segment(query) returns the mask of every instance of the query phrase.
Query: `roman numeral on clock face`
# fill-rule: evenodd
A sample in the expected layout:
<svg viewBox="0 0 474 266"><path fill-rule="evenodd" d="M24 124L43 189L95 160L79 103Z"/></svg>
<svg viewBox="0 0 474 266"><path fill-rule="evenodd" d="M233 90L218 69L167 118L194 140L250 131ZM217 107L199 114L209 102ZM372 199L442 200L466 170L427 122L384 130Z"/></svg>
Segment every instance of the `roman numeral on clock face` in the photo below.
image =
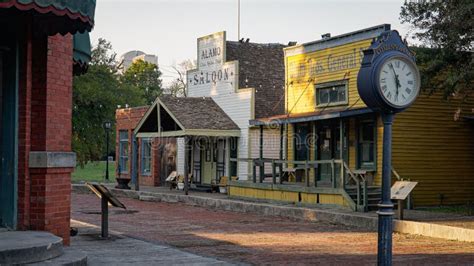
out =
<svg viewBox="0 0 474 266"><path fill-rule="evenodd" d="M405 92L406 91L408 94L412 94L411 93L412 90L410 88L406 88Z"/></svg>

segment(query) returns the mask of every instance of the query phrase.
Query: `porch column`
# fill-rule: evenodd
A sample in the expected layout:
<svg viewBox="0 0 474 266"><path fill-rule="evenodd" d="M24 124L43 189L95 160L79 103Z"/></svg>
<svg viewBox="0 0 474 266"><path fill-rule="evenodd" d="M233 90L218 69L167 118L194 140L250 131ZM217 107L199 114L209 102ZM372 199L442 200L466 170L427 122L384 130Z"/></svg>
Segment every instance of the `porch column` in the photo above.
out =
<svg viewBox="0 0 474 266"><path fill-rule="evenodd" d="M284 144L283 139L284 141L284 125L282 124L280 124L280 144L279 159L282 160L283 160ZM280 184L282 183L283 173L283 163L282 163L280 164L279 165L279 172Z"/></svg>
<svg viewBox="0 0 474 266"><path fill-rule="evenodd" d="M72 125L71 121L72 111L72 80L73 44L71 35L38 38L33 41L32 62L31 125L29 162L28 164L31 182L29 216L31 230L42 230L51 232L63 238L65 244L69 245L70 235L71 173L75 167L76 159L75 154L71 152L71 145Z"/></svg>
<svg viewBox="0 0 474 266"><path fill-rule="evenodd" d="M264 179L264 171L263 154L263 127L261 124L260 129L260 139L259 152L260 164L259 168L260 172L260 184Z"/></svg>
<svg viewBox="0 0 474 266"><path fill-rule="evenodd" d="M339 121L340 133L340 141L339 139L340 145L340 159L342 163L340 165L340 177L341 183L339 187L345 188L344 166L343 164L344 160L344 134L344 123L342 117Z"/></svg>
<svg viewBox="0 0 474 266"><path fill-rule="evenodd" d="M184 139L184 184L184 191L185 195L188 195L189 185L188 174L189 170L188 163L188 156L189 146L188 141L189 143L189 137L185 136Z"/></svg>
<svg viewBox="0 0 474 266"><path fill-rule="evenodd" d="M317 128L316 123L314 120L312 123L312 127L313 137L312 135L313 141L313 152L314 160L317 161L318 159L317 148L318 150L317 140ZM314 170L314 187L317 187L317 183L318 169L319 165L315 164L317 165L313 168Z"/></svg>

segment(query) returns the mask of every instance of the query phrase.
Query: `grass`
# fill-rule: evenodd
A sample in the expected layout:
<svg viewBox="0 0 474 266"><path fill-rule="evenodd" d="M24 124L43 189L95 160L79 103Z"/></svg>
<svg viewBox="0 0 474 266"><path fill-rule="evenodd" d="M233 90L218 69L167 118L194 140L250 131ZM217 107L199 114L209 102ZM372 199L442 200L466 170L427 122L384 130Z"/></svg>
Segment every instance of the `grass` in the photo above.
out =
<svg viewBox="0 0 474 266"><path fill-rule="evenodd" d="M72 182L77 183L89 181L90 182L105 182L105 177L106 161L99 161L97 162L89 162L82 168L78 165L75 170L72 174ZM115 182L115 162L109 162L109 182Z"/></svg>

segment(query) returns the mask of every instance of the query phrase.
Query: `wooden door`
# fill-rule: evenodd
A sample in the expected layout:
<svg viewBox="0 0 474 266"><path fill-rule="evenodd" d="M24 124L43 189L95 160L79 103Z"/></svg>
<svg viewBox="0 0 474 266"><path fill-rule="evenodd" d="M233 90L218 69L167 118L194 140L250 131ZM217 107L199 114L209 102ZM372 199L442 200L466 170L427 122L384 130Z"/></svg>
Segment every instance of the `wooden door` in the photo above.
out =
<svg viewBox="0 0 474 266"><path fill-rule="evenodd" d="M16 135L17 121L17 85L16 45L12 43L8 43L0 41L0 226L5 226L11 228L15 228L16 224L16 170L17 168L16 163L17 159L16 152L17 139Z"/></svg>

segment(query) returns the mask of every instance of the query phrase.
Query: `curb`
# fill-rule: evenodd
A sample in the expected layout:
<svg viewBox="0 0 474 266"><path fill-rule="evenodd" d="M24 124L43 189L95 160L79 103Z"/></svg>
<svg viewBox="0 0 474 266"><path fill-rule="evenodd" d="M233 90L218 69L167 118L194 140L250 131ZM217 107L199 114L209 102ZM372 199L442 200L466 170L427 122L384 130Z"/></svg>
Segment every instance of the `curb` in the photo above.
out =
<svg viewBox="0 0 474 266"><path fill-rule="evenodd" d="M255 213L268 216L274 216L314 222L321 221L357 227L373 231L377 231L378 221L377 217L370 217L353 212L340 212L332 210L287 206L282 206L271 204L258 202L244 201L229 199L218 199L192 195L169 194L167 193L125 190L109 188L116 196L126 197L136 199L143 201L172 203L182 203L193 206L203 207L209 209L248 213ZM393 220L393 226L394 232L424 236L444 239L470 242L474 242L474 230L430 223L409 221ZM80 184L72 184L72 191L82 193L91 193L89 189L84 185Z"/></svg>

